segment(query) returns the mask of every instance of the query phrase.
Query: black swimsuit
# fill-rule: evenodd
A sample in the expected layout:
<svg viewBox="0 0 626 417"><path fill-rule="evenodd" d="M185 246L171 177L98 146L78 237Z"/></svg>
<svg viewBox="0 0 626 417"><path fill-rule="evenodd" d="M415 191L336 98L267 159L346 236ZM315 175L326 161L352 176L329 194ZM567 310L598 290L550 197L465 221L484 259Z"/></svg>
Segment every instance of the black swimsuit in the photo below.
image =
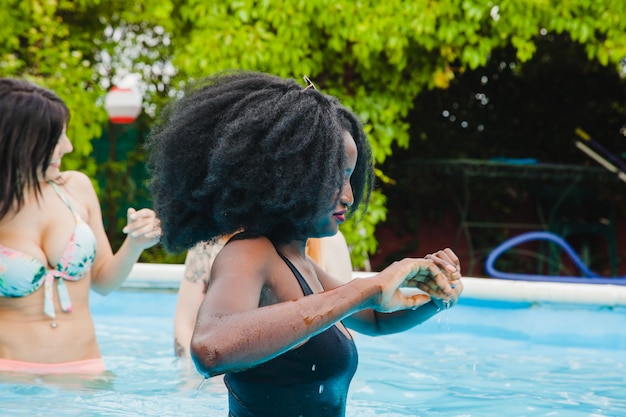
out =
<svg viewBox="0 0 626 417"><path fill-rule="evenodd" d="M356 371L358 358L354 342L335 325L313 337L300 347L288 351L258 366L239 372L226 374L224 380L229 392L229 417L341 417L345 415L347 395L350 382ZM305 296L314 293L299 272L289 260L279 253L296 277Z"/></svg>

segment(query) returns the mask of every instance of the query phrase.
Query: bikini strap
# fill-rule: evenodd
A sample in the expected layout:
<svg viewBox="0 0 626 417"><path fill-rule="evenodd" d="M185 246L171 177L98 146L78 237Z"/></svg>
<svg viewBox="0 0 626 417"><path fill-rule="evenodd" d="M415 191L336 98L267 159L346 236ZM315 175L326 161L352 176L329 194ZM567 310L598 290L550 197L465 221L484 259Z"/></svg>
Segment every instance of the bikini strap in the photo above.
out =
<svg viewBox="0 0 626 417"><path fill-rule="evenodd" d="M74 215L77 216L77 214L74 209L72 205L65 195L64 195L55 183L51 181L47 182L52 186L56 193L62 200Z"/></svg>
<svg viewBox="0 0 626 417"><path fill-rule="evenodd" d="M276 250L278 254L283 260L287 265L295 276L298 281L301 288L305 296L313 294L313 292L308 284L302 275L286 256L284 256L277 248Z"/></svg>

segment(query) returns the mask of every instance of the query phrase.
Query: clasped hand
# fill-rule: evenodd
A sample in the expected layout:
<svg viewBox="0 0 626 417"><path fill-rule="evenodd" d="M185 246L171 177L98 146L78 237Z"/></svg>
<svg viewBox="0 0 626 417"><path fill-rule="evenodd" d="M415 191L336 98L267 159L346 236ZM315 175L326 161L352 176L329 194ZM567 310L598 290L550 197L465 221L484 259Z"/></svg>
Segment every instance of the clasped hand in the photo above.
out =
<svg viewBox="0 0 626 417"><path fill-rule="evenodd" d="M380 304L375 310L383 312L391 312L404 309L417 308L431 300L441 309L446 309L456 304L463 289L459 259L451 249L446 248L433 254L429 254L424 258L407 258L394 263L379 274L386 278L380 300ZM400 290L407 287L420 289L421 293L412 293Z"/></svg>

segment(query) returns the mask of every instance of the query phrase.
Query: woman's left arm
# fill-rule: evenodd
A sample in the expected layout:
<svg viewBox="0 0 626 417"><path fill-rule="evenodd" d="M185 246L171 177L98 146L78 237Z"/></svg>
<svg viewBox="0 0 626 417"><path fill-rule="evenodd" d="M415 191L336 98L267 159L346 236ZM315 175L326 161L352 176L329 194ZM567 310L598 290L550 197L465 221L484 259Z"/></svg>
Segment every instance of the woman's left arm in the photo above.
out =
<svg viewBox="0 0 626 417"><path fill-rule="evenodd" d="M102 214L99 201L94 188L88 176L79 172L70 172L66 185L71 191L73 196L85 207L88 214L85 220L91 228L96 238L96 256L91 271L92 289L101 294L107 294L117 288L128 276L132 268L138 260L143 250L155 245L159 241L160 233L160 228L154 211L146 208L137 211L130 207L127 214L128 222L122 231L128 235L118 251L114 254L103 224Z"/></svg>
<svg viewBox="0 0 626 417"><path fill-rule="evenodd" d="M460 265L458 258L451 249L446 249L426 256L425 258L433 260L439 268L440 272L437 276L427 273L419 280L410 281L416 288L406 288L402 291L420 291L431 296L429 301L414 309L401 310L390 313L379 312L371 309L360 311L343 320L345 325L358 332L370 335L384 335L405 331L426 321L441 311L448 309L456 305L463 290Z"/></svg>

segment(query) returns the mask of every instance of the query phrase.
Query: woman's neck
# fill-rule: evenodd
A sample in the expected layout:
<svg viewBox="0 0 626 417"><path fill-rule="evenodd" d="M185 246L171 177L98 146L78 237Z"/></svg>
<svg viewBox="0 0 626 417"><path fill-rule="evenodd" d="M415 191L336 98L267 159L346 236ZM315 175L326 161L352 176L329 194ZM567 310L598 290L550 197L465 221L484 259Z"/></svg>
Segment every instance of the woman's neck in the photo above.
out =
<svg viewBox="0 0 626 417"><path fill-rule="evenodd" d="M306 241L294 240L283 244L278 245L279 251L288 257L297 257L306 258Z"/></svg>

